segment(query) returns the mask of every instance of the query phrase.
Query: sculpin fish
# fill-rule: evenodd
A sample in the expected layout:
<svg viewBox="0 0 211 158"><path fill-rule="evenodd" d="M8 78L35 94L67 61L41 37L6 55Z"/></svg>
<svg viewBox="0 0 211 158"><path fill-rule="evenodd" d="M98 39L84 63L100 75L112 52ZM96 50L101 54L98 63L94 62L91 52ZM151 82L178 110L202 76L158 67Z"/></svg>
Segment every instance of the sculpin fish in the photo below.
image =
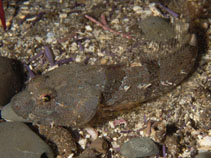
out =
<svg viewBox="0 0 211 158"><path fill-rule="evenodd" d="M142 103L157 97L169 91L180 83L192 70L196 59L197 53L196 36L187 32L183 33L177 39L176 45L172 45L171 50L165 51L160 50L154 54L154 56L144 53L140 58L140 64L127 66L123 64L102 66L103 65L93 65L73 64L64 65L58 68L48 72L31 80L25 89L13 97L9 105L10 105L16 114L27 121L40 124L47 125L53 124L63 126L71 126L78 127L83 126L89 123L95 123L106 120L111 117L115 116L116 113L129 109ZM11 119L4 115L4 110L2 116L6 119ZM159 42L166 42L159 39ZM155 34L160 34L159 32L155 32Z"/></svg>

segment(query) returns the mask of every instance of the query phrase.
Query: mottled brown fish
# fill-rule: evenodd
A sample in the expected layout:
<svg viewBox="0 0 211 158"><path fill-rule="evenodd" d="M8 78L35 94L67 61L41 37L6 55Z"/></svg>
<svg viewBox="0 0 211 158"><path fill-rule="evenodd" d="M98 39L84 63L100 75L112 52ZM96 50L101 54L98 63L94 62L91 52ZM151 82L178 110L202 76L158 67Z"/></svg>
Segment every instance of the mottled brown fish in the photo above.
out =
<svg viewBox="0 0 211 158"><path fill-rule="evenodd" d="M165 36L165 31L161 32L156 31L151 33L150 37L145 36L148 41L155 35L161 36L163 39L155 40L161 43L173 43L170 50L164 51L160 50L151 55L151 54L142 53L140 59L141 65L132 65L128 66L122 65L110 65L106 66L96 65L92 65L72 64L64 65L41 76L36 77L27 85L26 89L14 96L10 103L15 113L30 122L47 125L54 124L64 126L82 126L88 123L94 123L99 122L114 116L113 114L135 106L141 103L159 96L169 91L180 83L192 70L196 59L197 53L196 38L194 34L183 32L174 39L175 40L169 39L169 36ZM150 23L158 18L153 18L146 22ZM143 32L149 32L147 27Z"/></svg>

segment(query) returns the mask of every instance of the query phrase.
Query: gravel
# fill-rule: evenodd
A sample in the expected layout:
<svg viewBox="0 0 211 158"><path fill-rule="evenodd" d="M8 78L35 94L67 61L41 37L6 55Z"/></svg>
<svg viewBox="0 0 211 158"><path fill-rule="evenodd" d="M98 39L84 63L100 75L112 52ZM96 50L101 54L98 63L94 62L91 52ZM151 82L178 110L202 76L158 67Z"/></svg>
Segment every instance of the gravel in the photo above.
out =
<svg viewBox="0 0 211 158"><path fill-rule="evenodd" d="M133 32L129 32L131 27L135 27L138 18L143 19L149 15L160 16L170 16L170 21L176 20L173 16L166 14L165 10L160 11L159 7L154 4L153 0L145 1L136 0L132 1L80 0L76 1L62 0L59 1L55 0L48 1L36 0L27 0L25 1L3 1L6 15L8 31L4 32L2 28L0 31L0 40L2 44L0 48L0 54L9 58L17 59L24 63L28 64L38 74L45 73L50 67L50 63L46 61L45 56L42 56L30 63L28 63L30 59L44 49L44 46L48 45L54 53L56 60L66 59L71 57L73 62L82 63L93 65L102 64L114 64L119 62L123 62L129 65L131 61L136 64L136 56L133 57L128 54L128 45L127 40L120 35L104 30L84 17L86 14L100 21L101 12L106 15L108 24L112 29L133 37ZM194 157L199 152L211 150L211 146L206 144L207 140L211 135L210 129L211 125L209 118L211 114L211 30L210 26L211 22L211 16L207 9L209 5L202 1L186 1L181 0L166 2L163 4L180 15L180 20L191 20L197 27L191 31L196 32L198 38L199 52L198 60L193 73L181 84L170 92L158 98L141 105L134 109L127 112L108 122L103 123L103 125L95 127L99 137L103 137L112 144L107 154L101 154L101 157L121 158L119 151L120 146L127 140L136 137L148 137L158 144L166 146L166 155L168 158L175 157ZM82 129L73 129L67 128L75 138L74 141L78 142L80 139L86 139L85 149L91 143L91 139L88 133ZM58 154L57 157L70 157L77 154L67 149L65 154ZM117 120L125 120L126 123L114 126L113 122ZM54 145L48 142L53 148Z"/></svg>

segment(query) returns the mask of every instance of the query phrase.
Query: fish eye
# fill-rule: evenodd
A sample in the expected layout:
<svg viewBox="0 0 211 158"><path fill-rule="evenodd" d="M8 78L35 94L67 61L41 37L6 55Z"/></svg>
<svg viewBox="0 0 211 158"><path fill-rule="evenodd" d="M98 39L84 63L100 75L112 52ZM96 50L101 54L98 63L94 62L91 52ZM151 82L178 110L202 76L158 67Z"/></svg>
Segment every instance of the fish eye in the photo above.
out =
<svg viewBox="0 0 211 158"><path fill-rule="evenodd" d="M51 96L47 94L41 96L41 100L44 102L47 102L51 100Z"/></svg>

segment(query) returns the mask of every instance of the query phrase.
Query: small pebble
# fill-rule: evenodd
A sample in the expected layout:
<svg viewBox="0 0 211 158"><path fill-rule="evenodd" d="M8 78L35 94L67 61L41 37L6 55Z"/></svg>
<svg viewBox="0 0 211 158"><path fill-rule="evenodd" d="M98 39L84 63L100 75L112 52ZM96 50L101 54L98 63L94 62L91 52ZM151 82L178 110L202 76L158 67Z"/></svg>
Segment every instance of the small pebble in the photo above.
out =
<svg viewBox="0 0 211 158"><path fill-rule="evenodd" d="M25 122L29 122L28 121L20 116L17 115L14 111L11 106L11 104L6 104L8 105L4 106L1 112L1 116L2 115L1 117L5 120L10 121Z"/></svg>
<svg viewBox="0 0 211 158"><path fill-rule="evenodd" d="M89 147L95 150L100 153L105 153L103 154L107 153L107 152L109 148L109 146L106 140L102 138L99 138L97 139L91 143Z"/></svg>
<svg viewBox="0 0 211 158"><path fill-rule="evenodd" d="M87 31L92 31L92 27L90 25L86 25L85 28Z"/></svg>
<svg viewBox="0 0 211 158"><path fill-rule="evenodd" d="M53 32L49 32L48 31L47 36L46 42L49 43L53 42L55 39L55 34Z"/></svg>
<svg viewBox="0 0 211 158"><path fill-rule="evenodd" d="M136 14L140 14L144 11L143 10L140 6L135 6L134 5L133 10Z"/></svg>
<svg viewBox="0 0 211 158"><path fill-rule="evenodd" d="M159 150L157 146L150 138L144 137L141 138L137 137L138 138L133 138L127 142L122 145L120 149L120 153L124 156L130 158L144 157L149 156L154 156L159 154Z"/></svg>
<svg viewBox="0 0 211 158"><path fill-rule="evenodd" d="M81 139L78 141L78 145L79 143L81 147L83 149L85 149L87 143L87 139Z"/></svg>
<svg viewBox="0 0 211 158"><path fill-rule="evenodd" d="M66 13L62 13L58 16L62 19L63 19L67 18L67 14Z"/></svg>
<svg viewBox="0 0 211 158"><path fill-rule="evenodd" d="M104 65L107 63L108 59L104 58L103 57L100 61L101 64Z"/></svg>
<svg viewBox="0 0 211 158"><path fill-rule="evenodd" d="M199 149L202 150L211 150L211 136L206 136L202 138L203 139L198 140L198 143L200 147Z"/></svg>

